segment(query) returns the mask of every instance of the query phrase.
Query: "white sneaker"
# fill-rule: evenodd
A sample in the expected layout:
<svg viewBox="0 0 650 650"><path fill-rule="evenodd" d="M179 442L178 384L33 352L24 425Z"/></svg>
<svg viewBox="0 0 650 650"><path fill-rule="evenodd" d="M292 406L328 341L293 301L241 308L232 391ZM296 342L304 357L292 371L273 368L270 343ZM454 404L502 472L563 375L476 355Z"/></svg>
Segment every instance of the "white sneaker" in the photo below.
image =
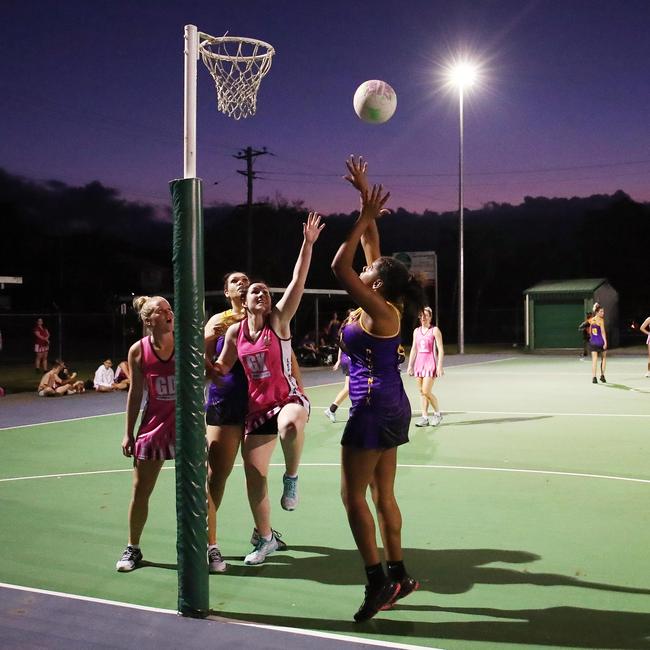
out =
<svg viewBox="0 0 650 650"><path fill-rule="evenodd" d="M442 414L438 413L435 413L427 419L429 419L429 424L432 426L437 426L441 423L443 419Z"/></svg>
<svg viewBox="0 0 650 650"><path fill-rule="evenodd" d="M327 407L324 411L325 416L331 421L329 422L335 423L336 421L336 414L329 409L331 408Z"/></svg>
<svg viewBox="0 0 650 650"><path fill-rule="evenodd" d="M285 474L283 477L283 493L281 499L281 506L284 510L291 511L295 510L298 504L298 493L297 489L298 477L290 477Z"/></svg>
<svg viewBox="0 0 650 650"><path fill-rule="evenodd" d="M116 564L116 570L119 572L128 572L134 570L141 561L142 561L143 557L141 550L130 545L127 545L120 559Z"/></svg>
<svg viewBox="0 0 650 650"><path fill-rule="evenodd" d="M209 570L210 573L224 573L227 569L227 565L223 558L219 548L214 546L208 548L207 554Z"/></svg>
<svg viewBox="0 0 650 650"><path fill-rule="evenodd" d="M281 539L282 535L281 533L274 529L272 529L272 533L276 540L278 546L277 550L282 551L287 550L287 544ZM258 528L254 528L251 537L250 542L252 546L257 546L261 538L257 529Z"/></svg>
<svg viewBox="0 0 650 650"><path fill-rule="evenodd" d="M646 373L645 376L646 378L650 378L650 371Z"/></svg>
<svg viewBox="0 0 650 650"><path fill-rule="evenodd" d="M415 422L415 426L418 427L424 427L429 425L430 423L429 418L427 417L422 416Z"/></svg>
<svg viewBox="0 0 650 650"><path fill-rule="evenodd" d="M271 539L267 540L262 537L260 537L259 541L254 550L246 556L244 561L246 565L257 565L263 563L268 555L279 549L276 537L272 534Z"/></svg>

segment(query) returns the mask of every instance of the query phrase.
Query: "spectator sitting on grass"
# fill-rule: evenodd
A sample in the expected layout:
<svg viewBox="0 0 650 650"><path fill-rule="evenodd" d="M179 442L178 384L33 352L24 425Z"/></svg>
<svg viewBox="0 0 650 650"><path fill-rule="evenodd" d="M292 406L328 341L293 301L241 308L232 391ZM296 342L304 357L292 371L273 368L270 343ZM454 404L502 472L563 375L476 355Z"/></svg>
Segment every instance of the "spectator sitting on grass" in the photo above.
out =
<svg viewBox="0 0 650 650"><path fill-rule="evenodd" d="M63 382L58 374L62 367L61 362L55 362L51 369L42 376L38 386L38 395L42 397L54 397L76 393L73 387Z"/></svg>
<svg viewBox="0 0 650 650"><path fill-rule="evenodd" d="M130 383L130 373L129 366L127 361L121 361L118 365L116 372L115 372L113 388L115 390L128 390Z"/></svg>
<svg viewBox="0 0 650 650"><path fill-rule="evenodd" d="M58 378L62 381L62 384L66 384L72 387L76 393L85 392L84 382L78 379L77 378L77 371L71 371L63 360L56 360L56 364L60 365L61 369L57 374Z"/></svg>
<svg viewBox="0 0 650 650"><path fill-rule="evenodd" d="M95 373L93 381L93 385L96 392L110 392L114 390L114 372L112 368L112 359L106 359L98 368Z"/></svg>

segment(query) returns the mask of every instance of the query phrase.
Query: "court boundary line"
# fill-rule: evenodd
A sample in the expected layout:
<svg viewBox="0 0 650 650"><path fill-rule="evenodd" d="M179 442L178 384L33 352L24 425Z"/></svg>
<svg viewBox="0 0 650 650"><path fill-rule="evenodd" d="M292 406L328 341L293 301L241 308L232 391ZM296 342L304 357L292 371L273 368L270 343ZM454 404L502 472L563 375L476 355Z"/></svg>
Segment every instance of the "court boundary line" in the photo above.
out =
<svg viewBox="0 0 650 650"><path fill-rule="evenodd" d="M61 423L72 422L100 417L105 417L119 415L124 415L126 411L120 411L118 412L86 416L82 416L75 418L69 418L58 420L54 420L29 424L16 425L14 426L0 428L0 431L4 431L8 430L52 424L57 424Z"/></svg>
<svg viewBox="0 0 650 650"><path fill-rule="evenodd" d="M611 413L600 413L586 412L582 413L560 412L526 412L504 411L462 410L443 410L443 414L475 414L498 415L548 416L551 417L563 416L574 417L631 417L650 418L650 414ZM0 428L0 432L9 430L70 422L101 417L105 417L119 415L124 415L124 411L112 413L84 416L62 420L57 420ZM308 388L316 388L334 385L338 385L342 382L334 382L331 384L324 384L317 386L313 386ZM312 404L312 409L324 409L330 406L316 405ZM349 410L350 406L339 406L339 410Z"/></svg>
<svg viewBox="0 0 650 650"><path fill-rule="evenodd" d="M216 615L208 615L204 620L208 620L233 625L285 632L294 634L342 641L351 643L380 646L406 650L443 650L430 646L425 646L405 644L330 633L320 633L316 631L299 628L261 624L249 621L244 621ZM31 587L0 582L0 588L39 594L61 598L131 609L153 613L157 613L178 616L178 612L174 610L105 599Z"/></svg>
<svg viewBox="0 0 650 650"><path fill-rule="evenodd" d="M526 416L571 417L629 417L650 418L650 414L632 414L626 413L622 414L618 413L613 414L588 412L582 413L544 412L525 412L503 411L464 410L463 410L442 410L442 415L457 414L462 415L466 414L475 415L479 414L492 415L519 415ZM329 406L316 405L312 405L312 409L325 409ZM350 410L351 406L338 406L337 410ZM453 425L453 422L449 422L448 425Z"/></svg>
<svg viewBox="0 0 650 650"><path fill-rule="evenodd" d="M646 484L650 484L650 479L576 472L564 472L556 470L540 470L524 468L506 468L477 466L404 464L398 463L397 468L422 469L429 469L494 472L530 474L535 475L544 475L599 479ZM102 470L83 472L60 473L45 475L38 475L0 478L0 483L5 483L30 480L58 478L66 478L80 476L89 476L101 474L113 474L131 472L133 468L125 469ZM310 463L301 463L301 467L340 467L340 462L332 462ZM174 465L163 466L162 471L176 470ZM285 467L284 463L271 463L269 467ZM234 467L243 467L243 463L235 463Z"/></svg>

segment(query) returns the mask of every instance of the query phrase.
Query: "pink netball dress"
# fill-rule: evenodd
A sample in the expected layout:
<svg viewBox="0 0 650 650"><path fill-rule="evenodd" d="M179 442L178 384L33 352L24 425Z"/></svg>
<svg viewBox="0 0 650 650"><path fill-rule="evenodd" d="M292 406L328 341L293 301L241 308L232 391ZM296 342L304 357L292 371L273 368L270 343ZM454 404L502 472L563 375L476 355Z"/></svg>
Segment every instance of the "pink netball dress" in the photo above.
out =
<svg viewBox="0 0 650 650"><path fill-rule="evenodd" d="M135 457L140 460L167 460L175 458L175 409L176 401L175 378L175 362L174 353L166 360L161 359L156 353L148 336L140 340L141 348L141 367L144 375L147 392L147 398L135 443Z"/></svg>
<svg viewBox="0 0 650 650"><path fill-rule="evenodd" d="M432 327L424 332L422 327L418 327L415 331L413 344L416 348L417 352L413 367L414 376L419 377L435 377L437 365L437 350L434 335L434 328Z"/></svg>
<svg viewBox="0 0 650 650"><path fill-rule="evenodd" d="M291 339L282 339L273 331L268 318L256 342L251 339L248 326L248 319L244 319L240 325L237 342L238 355L248 380L248 411L245 422L245 433L250 433L278 414L284 405L291 403L301 404L309 412L309 401L299 388L291 372Z"/></svg>

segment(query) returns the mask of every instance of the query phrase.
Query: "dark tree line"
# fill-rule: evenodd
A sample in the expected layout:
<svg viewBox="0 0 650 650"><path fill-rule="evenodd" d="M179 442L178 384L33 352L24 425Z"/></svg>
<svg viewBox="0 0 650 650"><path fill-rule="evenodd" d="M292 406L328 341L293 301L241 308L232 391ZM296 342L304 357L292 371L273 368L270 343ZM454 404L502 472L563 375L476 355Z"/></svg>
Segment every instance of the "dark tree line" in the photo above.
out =
<svg viewBox="0 0 650 650"><path fill-rule="evenodd" d="M0 170L0 216L1 222L0 275L21 275L25 280L23 286L11 290L14 311L46 311L57 307L64 311L107 311L114 308L118 297L134 293L169 292L172 288L171 259L172 228L168 213L160 216L152 206L125 201L115 190L96 182L78 188L55 181L40 184ZM567 199L528 197L519 205L489 203L479 210L466 211L465 252L466 337L470 340L491 340L484 330L493 327L499 311L520 313L523 290L541 280L606 277L620 293L622 320L645 317L650 305L647 289L647 246L650 241L650 204L637 203L620 190L614 194ZM433 250L438 254L440 318L452 341L456 325L458 244L458 225L456 212L413 214L399 208L380 222L383 252ZM287 285L302 237L301 225L306 213L300 204L261 204L254 207L253 267L248 273L278 287ZM245 266L246 214L242 208L227 205L205 207L206 289L220 289L224 272ZM308 284L312 288L337 288L329 263L354 218L355 214L328 215L326 228L317 245Z"/></svg>

